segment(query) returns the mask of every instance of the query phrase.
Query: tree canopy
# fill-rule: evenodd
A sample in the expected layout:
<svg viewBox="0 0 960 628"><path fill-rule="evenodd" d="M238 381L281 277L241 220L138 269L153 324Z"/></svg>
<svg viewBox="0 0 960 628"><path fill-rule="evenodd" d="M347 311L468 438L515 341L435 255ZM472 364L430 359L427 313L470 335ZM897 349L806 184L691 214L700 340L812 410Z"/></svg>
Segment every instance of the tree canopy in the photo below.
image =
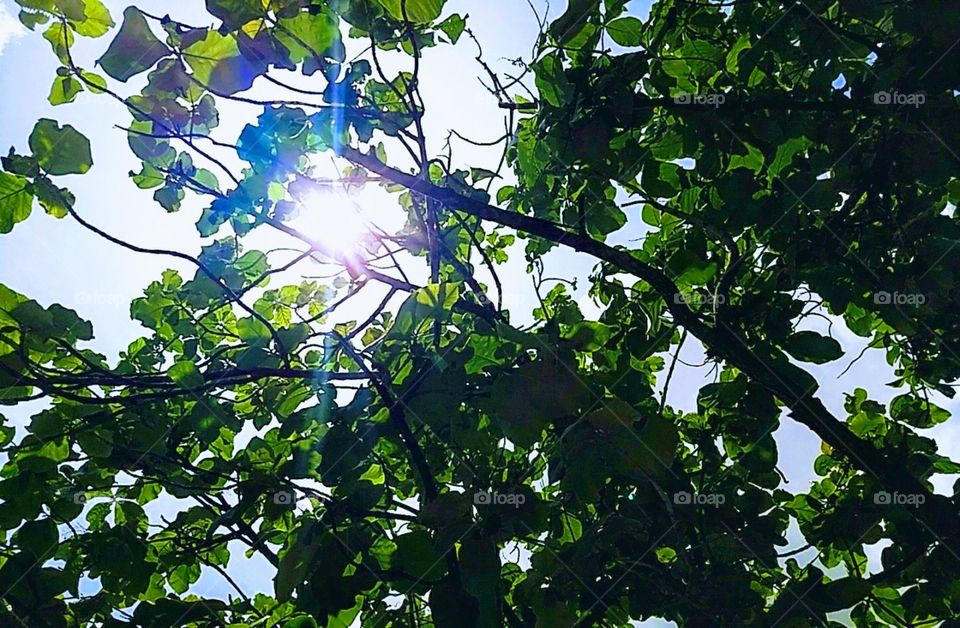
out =
<svg viewBox="0 0 960 628"><path fill-rule="evenodd" d="M1 160L0 233L13 232L37 207L129 250L191 265L152 278L129 312L145 331L114 359L91 349L95 327L70 308L40 302L0 284L0 403L48 402L26 425L0 424L0 618L10 626L618 626L657 617L685 626L955 625L960 613L960 498L934 492L933 476L960 474L927 431L951 417L936 401L953 397L960 372L956 203L960 200L960 5L930 0L657 1L643 18L627 12L626 0L570 0L509 74L494 70L466 15L452 13L442 0L205 0L211 26L192 25L134 6L114 16L100 0L18 0L21 21L47 39L59 62L48 101L69 107L81 94L124 104L133 181L169 213L196 206L201 251L166 250L119 238L79 213L63 178L96 167L84 130L45 117ZM426 101L420 88L427 49L453 46L476 49L476 67L505 123L494 164L458 164L450 142L473 142L469 118L443 142L423 132L432 108L457 106ZM346 249L295 226L303 212L319 212L334 235L350 208L330 202L334 188L376 187L404 226L392 232L370 225L362 246ZM810 321L820 318L862 340L865 351L885 356L890 381L847 391L839 414L820 390L819 365L859 357ZM798 422L822 440L811 486L786 489L774 432L783 422ZM710 378L671 385L699 387L692 412L666 402L683 343L702 346ZM585 313L566 282L550 278L549 254L560 249L594 263L588 291L600 315ZM498 269L517 256L526 262L539 301L534 309L510 308ZM231 560L244 554L270 570L273 590L245 591L233 581ZM198 596L193 585L208 571L225 581L223 597ZM248 243L264 231L286 238L287 248L262 252ZM77 53L80 38L103 38L98 58ZM345 167L331 182L316 165L332 156ZM883 547L880 569L868 570L867 545ZM613 245L624 229L642 237Z"/></svg>

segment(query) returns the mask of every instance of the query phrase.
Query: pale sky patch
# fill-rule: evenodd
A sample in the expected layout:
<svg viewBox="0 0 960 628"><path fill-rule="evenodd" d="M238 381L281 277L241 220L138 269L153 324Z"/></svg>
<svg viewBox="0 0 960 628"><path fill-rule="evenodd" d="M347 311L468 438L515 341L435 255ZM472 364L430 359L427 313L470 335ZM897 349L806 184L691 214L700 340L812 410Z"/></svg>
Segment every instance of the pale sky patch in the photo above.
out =
<svg viewBox="0 0 960 628"><path fill-rule="evenodd" d="M15 16L9 10L6 4L0 4L0 54L2 54L5 46L24 34L26 30Z"/></svg>

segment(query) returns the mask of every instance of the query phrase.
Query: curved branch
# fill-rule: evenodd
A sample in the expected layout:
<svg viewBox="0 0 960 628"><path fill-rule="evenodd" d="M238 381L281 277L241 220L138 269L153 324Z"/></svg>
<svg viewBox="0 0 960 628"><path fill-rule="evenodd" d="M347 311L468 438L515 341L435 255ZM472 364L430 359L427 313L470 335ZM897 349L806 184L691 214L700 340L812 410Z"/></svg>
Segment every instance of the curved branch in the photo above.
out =
<svg viewBox="0 0 960 628"><path fill-rule="evenodd" d="M72 207L68 207L69 214L81 225L92 232L115 244L132 251L146 254L171 256L191 263L197 266L199 270L218 286L228 297L234 303L266 327L272 338L285 365L290 366L289 358L284 344L278 333L269 321L253 308L249 306L228 286L214 273L195 257L178 251L148 248L132 244L107 233L80 217Z"/></svg>

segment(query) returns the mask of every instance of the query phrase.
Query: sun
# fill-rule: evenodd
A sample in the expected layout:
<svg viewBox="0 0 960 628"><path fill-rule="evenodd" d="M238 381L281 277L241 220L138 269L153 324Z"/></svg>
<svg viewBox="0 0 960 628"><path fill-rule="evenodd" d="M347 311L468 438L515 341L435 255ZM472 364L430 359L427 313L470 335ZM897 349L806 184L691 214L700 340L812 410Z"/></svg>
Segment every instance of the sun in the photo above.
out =
<svg viewBox="0 0 960 628"><path fill-rule="evenodd" d="M375 237L372 224L364 217L361 208L348 192L339 190L324 190L318 189L305 194L299 202L300 208L299 215L292 225L311 237L323 249L321 252L337 258L355 256Z"/></svg>

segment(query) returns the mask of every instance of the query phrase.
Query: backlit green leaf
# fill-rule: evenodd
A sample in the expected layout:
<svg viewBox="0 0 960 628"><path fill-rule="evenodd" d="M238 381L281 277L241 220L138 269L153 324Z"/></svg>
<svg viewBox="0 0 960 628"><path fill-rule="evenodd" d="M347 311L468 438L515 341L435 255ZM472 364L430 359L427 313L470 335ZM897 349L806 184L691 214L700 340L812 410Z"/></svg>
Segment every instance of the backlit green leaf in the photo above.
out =
<svg viewBox="0 0 960 628"><path fill-rule="evenodd" d="M181 386L188 389L195 389L201 387L204 382L204 378L195 365L191 362L186 361L182 361L174 364L167 372L170 378L175 382Z"/></svg>
<svg viewBox="0 0 960 628"><path fill-rule="evenodd" d="M25 178L0 171L0 233L9 233L15 224L24 220L30 216L33 198L29 187L29 183Z"/></svg>
<svg viewBox="0 0 960 628"><path fill-rule="evenodd" d="M642 41L642 33L644 26L643 22L637 18L630 16L614 19L613 21L606 25L606 31L615 42L620 45L629 47L638 46Z"/></svg>
<svg viewBox="0 0 960 628"><path fill-rule="evenodd" d="M419 23L431 22L440 16L440 15L446 0L375 0L386 9L391 16L398 20L407 19L412 22Z"/></svg>
<svg viewBox="0 0 960 628"><path fill-rule="evenodd" d="M41 119L35 126L29 138L29 145L40 165L47 173L53 175L82 174L88 171L93 164L89 140L70 125L60 126L55 120Z"/></svg>
<svg viewBox="0 0 960 628"><path fill-rule="evenodd" d="M124 18L120 30L111 43L105 54L99 59L98 63L108 75L120 81L124 81L150 68L172 52L151 31L143 15L136 7L130 6L124 12Z"/></svg>
<svg viewBox="0 0 960 628"><path fill-rule="evenodd" d="M263 66L248 59L240 53L235 35L223 35L211 29L203 39L192 44L184 50L184 57L196 80L203 86L217 93L232 94L249 89L255 80L264 70Z"/></svg>

